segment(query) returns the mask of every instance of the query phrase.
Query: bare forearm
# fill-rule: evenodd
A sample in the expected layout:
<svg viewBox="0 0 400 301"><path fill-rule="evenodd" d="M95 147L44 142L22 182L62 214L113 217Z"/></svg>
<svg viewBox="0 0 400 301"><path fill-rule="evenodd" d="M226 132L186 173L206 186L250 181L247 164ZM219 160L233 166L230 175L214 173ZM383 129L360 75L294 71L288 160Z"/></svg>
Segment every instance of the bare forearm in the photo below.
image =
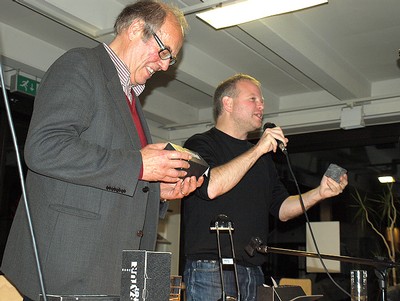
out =
<svg viewBox="0 0 400 301"><path fill-rule="evenodd" d="M342 192L348 183L347 174L340 176L340 180L341 181L337 182L325 176L322 177L321 181L319 186L301 195L304 202L304 206L306 210L307 210L316 204L324 199L336 196ZM302 207L298 195L293 196L289 196L282 204L279 213L279 217L281 221L286 221L298 216L303 213Z"/></svg>
<svg viewBox="0 0 400 301"><path fill-rule="evenodd" d="M260 157L263 153L255 146L241 155L230 161L224 164L217 167L211 169L210 174L210 178L208 188L208 196L213 199L229 191L237 185L237 184Z"/></svg>
<svg viewBox="0 0 400 301"><path fill-rule="evenodd" d="M303 213L303 208L302 208L299 195L292 195L287 198L282 204L279 213L279 219L282 221L287 221L296 217ZM323 199L319 192L319 187L311 190L303 194L302 195L302 199L304 203L305 210L307 210L319 202Z"/></svg>

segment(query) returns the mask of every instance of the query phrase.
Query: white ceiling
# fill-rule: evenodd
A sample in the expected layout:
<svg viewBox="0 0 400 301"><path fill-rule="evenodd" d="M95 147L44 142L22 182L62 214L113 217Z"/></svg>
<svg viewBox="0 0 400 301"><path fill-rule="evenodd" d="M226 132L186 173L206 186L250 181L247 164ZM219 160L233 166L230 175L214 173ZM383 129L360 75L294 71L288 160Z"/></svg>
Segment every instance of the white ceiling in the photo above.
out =
<svg viewBox="0 0 400 301"><path fill-rule="evenodd" d="M399 61L400 35L400 0L330 0L329 3L298 12L271 17L221 30L215 30L191 13L186 15L190 28L177 65L170 68L166 74L157 74L148 82L147 89L142 97L145 112L155 139L168 140L180 143L192 134L206 129L213 123L212 112L212 95L217 84L227 77L239 72L251 74L261 81L266 104L264 119L282 126L287 134L340 128L341 111L343 107L362 105L366 125L398 122L400 113L400 74ZM41 7L51 7L54 12L67 15L73 23L97 38L91 38L56 22L48 13L35 11L11 0L2 0L0 4L0 50L8 77L16 68L29 75L40 77L55 59L68 49L80 46L95 46L100 41L109 42L112 38L111 31L116 14L130 1L117 0L21 0L21 2L32 2ZM207 4L207 1L193 0L170 0L185 11Z"/></svg>

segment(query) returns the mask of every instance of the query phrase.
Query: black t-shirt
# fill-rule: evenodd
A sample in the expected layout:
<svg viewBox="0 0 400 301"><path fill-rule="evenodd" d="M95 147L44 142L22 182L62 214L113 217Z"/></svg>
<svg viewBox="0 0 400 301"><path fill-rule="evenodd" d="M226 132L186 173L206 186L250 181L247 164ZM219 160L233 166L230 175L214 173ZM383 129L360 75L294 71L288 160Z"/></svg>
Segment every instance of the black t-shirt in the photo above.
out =
<svg viewBox="0 0 400 301"><path fill-rule="evenodd" d="M208 178L206 178L204 184L193 193L182 201L182 213L185 256L190 259L218 259L217 236L215 231L210 231L210 225L217 215L224 214L233 222L233 240L237 263L244 265L261 265L266 259L266 255L255 253L254 257L249 256L244 249L253 237L259 237L263 242L267 242L269 219L269 213L278 218L279 209L282 203L289 195L286 189L281 182L277 174L275 166L269 153L262 156L235 187L228 192L212 200L209 199L207 194ZM253 146L250 142L234 138L213 127L212 129L204 133L194 135L186 141L184 147L197 152L212 168L226 163L245 152ZM232 257L231 247L228 233L220 231L221 252L223 257Z"/></svg>

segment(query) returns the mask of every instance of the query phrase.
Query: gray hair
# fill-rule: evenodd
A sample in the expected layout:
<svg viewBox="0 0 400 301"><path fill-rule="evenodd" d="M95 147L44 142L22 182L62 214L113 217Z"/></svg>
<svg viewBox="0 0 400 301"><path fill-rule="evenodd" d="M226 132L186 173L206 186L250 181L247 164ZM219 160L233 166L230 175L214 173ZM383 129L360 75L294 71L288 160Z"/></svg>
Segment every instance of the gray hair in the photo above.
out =
<svg viewBox="0 0 400 301"><path fill-rule="evenodd" d="M144 40L149 39L152 35L152 33L158 31L164 23L168 14L175 16L177 24L181 26L183 35L189 26L181 10L175 6L161 2L157 0L140 0L125 7L118 16L114 25L114 33L117 35L121 33L124 29L128 28L135 19L139 19L143 20L145 24L144 31Z"/></svg>

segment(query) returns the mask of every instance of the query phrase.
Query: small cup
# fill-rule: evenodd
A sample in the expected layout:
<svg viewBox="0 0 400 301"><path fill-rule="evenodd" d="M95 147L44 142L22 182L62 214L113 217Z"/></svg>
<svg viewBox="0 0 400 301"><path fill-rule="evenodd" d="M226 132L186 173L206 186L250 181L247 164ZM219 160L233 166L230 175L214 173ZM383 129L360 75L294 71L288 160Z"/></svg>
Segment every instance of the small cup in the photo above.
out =
<svg viewBox="0 0 400 301"><path fill-rule="evenodd" d="M365 270L352 270L351 273L351 301L366 301L368 300L367 293L367 271Z"/></svg>

